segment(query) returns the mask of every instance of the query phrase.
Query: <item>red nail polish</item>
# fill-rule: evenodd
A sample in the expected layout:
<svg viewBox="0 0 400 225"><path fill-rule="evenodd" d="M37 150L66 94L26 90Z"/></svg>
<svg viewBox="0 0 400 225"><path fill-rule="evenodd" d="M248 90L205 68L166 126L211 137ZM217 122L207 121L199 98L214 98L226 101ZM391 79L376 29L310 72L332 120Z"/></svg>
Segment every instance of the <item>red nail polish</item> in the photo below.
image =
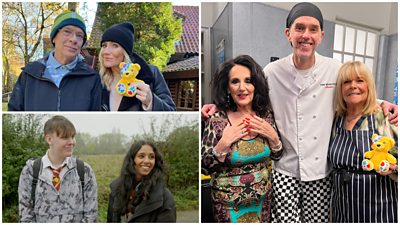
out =
<svg viewBox="0 0 400 225"><path fill-rule="evenodd" d="M246 118L244 119L249 120L251 119L246 117Z"/></svg>

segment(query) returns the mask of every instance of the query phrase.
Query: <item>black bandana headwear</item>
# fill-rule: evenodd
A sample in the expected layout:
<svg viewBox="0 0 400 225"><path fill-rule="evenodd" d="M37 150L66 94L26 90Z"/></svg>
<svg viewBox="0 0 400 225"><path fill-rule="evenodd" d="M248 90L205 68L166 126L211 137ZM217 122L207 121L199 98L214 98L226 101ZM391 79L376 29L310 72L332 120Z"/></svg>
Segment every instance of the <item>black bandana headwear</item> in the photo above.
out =
<svg viewBox="0 0 400 225"><path fill-rule="evenodd" d="M287 17L286 24L286 28L290 28L290 27L295 20L299 17L304 16L308 16L316 18L319 21L320 25L322 31L323 29L323 17L321 12L319 8L315 5L311 3L306 2L302 2L297 4L292 8Z"/></svg>

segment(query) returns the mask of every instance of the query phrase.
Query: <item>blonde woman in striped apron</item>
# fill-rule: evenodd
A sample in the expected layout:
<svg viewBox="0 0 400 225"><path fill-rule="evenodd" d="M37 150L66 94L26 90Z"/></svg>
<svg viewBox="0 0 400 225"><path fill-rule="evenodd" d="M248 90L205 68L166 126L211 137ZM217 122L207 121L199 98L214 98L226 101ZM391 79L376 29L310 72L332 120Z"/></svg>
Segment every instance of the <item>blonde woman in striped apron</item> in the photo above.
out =
<svg viewBox="0 0 400 225"><path fill-rule="evenodd" d="M387 117L385 117L376 100L376 91L374 81L372 74L366 66L360 62L348 62L341 67L337 81L336 98L336 108L337 112L333 128L331 141L328 156L334 170L332 174L332 222L397 222L397 198L398 194L397 175L397 165L391 165L391 169L386 173L379 173L372 171L368 172L363 170L361 164L365 152L370 150L371 138L374 133L385 136L393 137L397 142L397 126L390 124ZM397 143L391 152L397 159Z"/></svg>

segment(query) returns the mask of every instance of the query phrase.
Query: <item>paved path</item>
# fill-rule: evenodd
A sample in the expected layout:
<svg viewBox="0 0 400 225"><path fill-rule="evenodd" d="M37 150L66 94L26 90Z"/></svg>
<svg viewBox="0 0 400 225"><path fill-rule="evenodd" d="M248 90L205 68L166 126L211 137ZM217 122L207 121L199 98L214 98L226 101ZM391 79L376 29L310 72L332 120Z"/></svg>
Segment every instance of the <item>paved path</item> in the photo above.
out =
<svg viewBox="0 0 400 225"><path fill-rule="evenodd" d="M186 211L177 211L177 222L184 223L182 222L189 223L199 223L199 214L198 210L188 210Z"/></svg>

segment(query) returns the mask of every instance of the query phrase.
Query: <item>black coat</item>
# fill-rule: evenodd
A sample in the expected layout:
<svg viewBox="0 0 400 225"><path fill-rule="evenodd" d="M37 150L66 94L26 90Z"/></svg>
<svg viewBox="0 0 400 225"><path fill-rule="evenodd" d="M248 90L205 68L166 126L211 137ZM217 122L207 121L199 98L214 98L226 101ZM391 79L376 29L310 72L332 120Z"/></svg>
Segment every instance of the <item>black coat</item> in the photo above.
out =
<svg viewBox="0 0 400 225"><path fill-rule="evenodd" d="M150 191L149 199L141 201L135 208L134 214L130 217L128 222L137 223L160 222L176 222L176 212L175 203L173 197L171 193L163 181L159 181ZM121 214L117 213L113 210L119 204L116 200L116 195L115 197L117 183L119 178L112 182L110 186L111 192L109 196L109 200L107 218L107 222L121 222Z"/></svg>
<svg viewBox="0 0 400 225"><path fill-rule="evenodd" d="M149 85L151 90L153 99L152 106L152 111L176 111L176 107L168 87L164 78L162 74L159 69L155 66L146 63L140 56L135 53L131 53L131 61L140 64L141 68L137 77L138 79L142 80ZM118 111L143 111L140 101L135 97L126 97L124 96L121 101ZM102 111L110 111L109 97L110 93L106 88L103 88L102 99Z"/></svg>
<svg viewBox="0 0 400 225"><path fill-rule="evenodd" d="M46 57L37 61L28 63L23 69L14 87L8 106L8 111L99 111L101 108L101 95L102 87L99 74L94 70L88 67L83 60L79 61L74 69L63 77L59 88L49 79L44 77L45 64L48 59L48 54Z"/></svg>

